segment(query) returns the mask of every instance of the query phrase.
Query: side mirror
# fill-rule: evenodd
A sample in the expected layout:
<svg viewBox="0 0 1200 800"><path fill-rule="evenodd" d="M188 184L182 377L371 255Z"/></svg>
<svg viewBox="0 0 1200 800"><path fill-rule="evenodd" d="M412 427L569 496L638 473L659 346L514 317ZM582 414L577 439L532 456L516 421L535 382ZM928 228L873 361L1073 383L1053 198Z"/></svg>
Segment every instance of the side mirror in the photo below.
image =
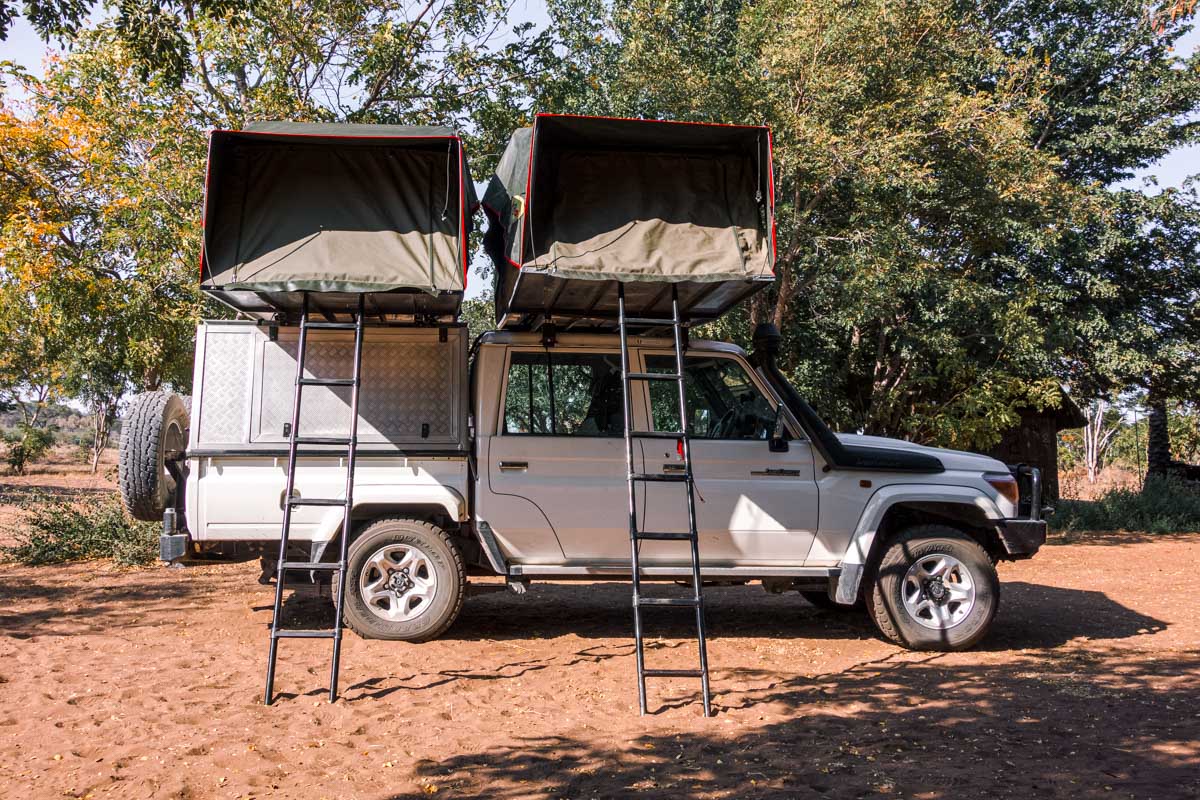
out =
<svg viewBox="0 0 1200 800"><path fill-rule="evenodd" d="M770 452L788 452L789 446L787 439L785 437L785 429L783 413L783 405L779 404L776 408L771 435L769 442L769 448Z"/></svg>

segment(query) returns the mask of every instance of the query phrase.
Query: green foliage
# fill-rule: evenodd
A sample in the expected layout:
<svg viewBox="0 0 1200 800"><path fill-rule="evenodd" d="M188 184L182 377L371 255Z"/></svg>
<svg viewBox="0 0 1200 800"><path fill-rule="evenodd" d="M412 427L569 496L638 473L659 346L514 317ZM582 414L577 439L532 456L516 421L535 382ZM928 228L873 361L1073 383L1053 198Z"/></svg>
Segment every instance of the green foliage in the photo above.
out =
<svg viewBox="0 0 1200 800"><path fill-rule="evenodd" d="M1150 533L1200 532L1200 490L1195 485L1171 478L1150 478L1141 491L1121 488L1112 490L1096 501L1064 500L1059 502L1049 523L1052 528L1068 531L1142 531Z"/></svg>
<svg viewBox="0 0 1200 800"><path fill-rule="evenodd" d="M28 465L40 458L53 446L55 437L53 431L47 428L22 424L16 430L7 432L1 437L6 445L5 461L15 474L24 474Z"/></svg>
<svg viewBox="0 0 1200 800"><path fill-rule="evenodd" d="M461 320L467 324L470 338L472 344L482 334L495 328L495 310L491 299L467 299L462 303Z"/></svg>
<svg viewBox="0 0 1200 800"><path fill-rule="evenodd" d="M121 565L141 565L153 562L158 555L158 528L155 524L134 521L127 516L115 494L77 500L52 496L35 496L22 503L26 515L15 532L16 545L0 548L0 552L9 558L30 565L42 565L97 558L109 558Z"/></svg>
<svg viewBox="0 0 1200 800"><path fill-rule="evenodd" d="M1189 28L1188 16L1121 0L998 3L769 0L754 3L557 0L550 9L561 27L584 17L604 23L592 41L573 39L572 66L579 90L558 100L594 113L769 124L774 132L779 224L777 285L757 298L748 321L773 320L783 330L790 377L838 427L971 448L988 447L1016 418L1016 409L1056 404L1060 380L1071 379L1084 395L1111 387L1082 379L1119 352L1164 374L1193 363L1197 333L1174 320L1157 329L1155 311L1194 307L1197 287L1186 203L1178 193L1145 202L1106 187L1196 137L1195 111L1200 105L1200 55L1181 60L1173 46ZM1103 253L1119 251L1109 279L1095 262ZM1122 265L1138 277L1118 292Z"/></svg>
<svg viewBox="0 0 1200 800"><path fill-rule="evenodd" d="M121 392L170 384L187 389L194 322L202 310L195 279L206 129L272 119L453 124L463 128L477 176L488 175L511 131L541 111L771 124L774 133L779 245L776 285L711 330L743 344L753 322L771 320L782 327L789 375L837 427L968 448L985 448L1016 420L1017 408L1052 406L1065 379L1082 401L1139 386L1172 398L1194 397L1199 388L1200 202L1190 189L1152 195L1111 188L1200 132L1200 55L1177 55L1196 4L1109 0L913 0L846 3L835 0L630 0L548 0L550 27L509 26L505 0L122 1L92 27L82 25L88 4L70 0L17 4L0 0L0 35L20 12L45 36L63 36L69 51L40 82L25 76L29 107L0 119L0 340L0 400L30 412L65 394L86 397L100 436ZM468 304L464 313L474 336L490 325L488 309Z"/></svg>

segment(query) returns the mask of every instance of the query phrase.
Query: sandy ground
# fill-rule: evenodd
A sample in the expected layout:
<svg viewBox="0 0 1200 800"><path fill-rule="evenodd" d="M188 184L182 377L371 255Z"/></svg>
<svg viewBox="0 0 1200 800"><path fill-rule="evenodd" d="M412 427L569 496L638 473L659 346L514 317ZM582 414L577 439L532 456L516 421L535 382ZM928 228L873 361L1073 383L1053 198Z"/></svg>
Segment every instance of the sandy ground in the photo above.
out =
<svg viewBox="0 0 1200 800"><path fill-rule="evenodd" d="M1003 604L993 634L975 651L959 654L910 653L881 641L863 617L819 612L795 595L769 596L756 586L708 591L715 717L702 718L694 680L652 681L650 717L637 716L628 586L617 584L537 584L524 597L499 591L471 596L457 624L440 641L419 645L365 641L349 633L343 651L342 700L326 702L329 641L284 641L277 679L281 700L266 708L261 700L272 589L257 585L255 563L120 571L103 563L34 568L0 564L0 797L579 798L648 797L1193 798L1200 796L1200 535L1147 538L1125 534L1057 540L1032 561L1002 566ZM687 618L665 618L649 661L668 668L693 665ZM317 600L293 598L286 604L291 625L318 625L332 614Z"/></svg>

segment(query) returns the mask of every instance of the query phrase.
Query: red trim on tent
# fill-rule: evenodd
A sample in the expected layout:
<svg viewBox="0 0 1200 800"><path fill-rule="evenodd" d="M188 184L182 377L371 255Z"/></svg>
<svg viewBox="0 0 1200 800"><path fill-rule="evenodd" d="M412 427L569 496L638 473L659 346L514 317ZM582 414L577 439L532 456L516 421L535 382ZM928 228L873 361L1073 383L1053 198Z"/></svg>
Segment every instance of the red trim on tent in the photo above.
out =
<svg viewBox="0 0 1200 800"><path fill-rule="evenodd" d="M772 254L771 261L772 272L774 275L777 256L776 225L775 203L776 203L773 175L773 142L771 130L768 126L766 126L768 149L769 206L771 231L770 229Z"/></svg>
<svg viewBox="0 0 1200 800"><path fill-rule="evenodd" d="M521 242L518 257L523 261L525 254L525 230L527 225L531 228L532 173L534 149L534 145L536 138L537 119L542 115L535 115L534 123L531 127L530 146L527 171L527 180L524 207L524 218L521 225ZM522 268L517 264L518 269Z"/></svg>
<svg viewBox="0 0 1200 800"><path fill-rule="evenodd" d="M467 282L469 249L465 229L464 154L461 137L457 136L399 136L390 134L386 135L348 135L314 134L235 130L231 129L212 129L209 134L209 147L206 165L204 198L202 208L200 262L200 278L203 282L206 223L209 183L211 174L212 146L214 135L218 133L234 134L238 136L308 138L347 140L376 139L385 141L390 140L452 141L457 143L459 159L460 225L460 239L462 245L463 278L465 291Z"/></svg>
<svg viewBox="0 0 1200 800"><path fill-rule="evenodd" d="M650 123L723 127L728 127L746 129L760 129L768 127L761 125L746 125L740 124L676 120L661 120L641 118L571 114L547 113L537 113L535 117L535 126L537 117L559 117L583 119L593 119Z"/></svg>
<svg viewBox="0 0 1200 800"><path fill-rule="evenodd" d="M354 140L368 139L389 140L426 140L430 141L451 140L458 142L461 148L461 137L457 136L434 135L428 136L403 136L391 134L383 135L349 135L294 133L224 129L214 129L209 133L211 142L211 134L222 133L236 134L240 136L267 137L321 138L325 139Z"/></svg>
<svg viewBox="0 0 1200 800"><path fill-rule="evenodd" d="M205 265L207 210L211 172L212 148L212 131L209 135L209 143L206 164L203 199L202 204L201 235L201 244L199 257L200 275L200 281L203 282Z"/></svg>
<svg viewBox="0 0 1200 800"><path fill-rule="evenodd" d="M638 118L573 114L536 113L532 125L525 200L525 219L521 227L521 235L519 257L523 259L525 255L525 231L527 223L532 220L532 172L537 123L542 117L549 118L594 119L633 122L735 128L749 130L765 130L768 138L769 193L770 229L772 255L771 262L772 274L775 274L775 260L777 255L775 211L775 198L773 176L773 147L770 127L765 125L749 125L739 124L673 120L661 120ZM520 270L521 266L508 258L508 262Z"/></svg>
<svg viewBox="0 0 1200 800"><path fill-rule="evenodd" d="M460 144L458 156L459 173L458 188L460 195L460 244L463 272L463 288L465 293L468 280L468 244L465 225L466 213L463 149Z"/></svg>

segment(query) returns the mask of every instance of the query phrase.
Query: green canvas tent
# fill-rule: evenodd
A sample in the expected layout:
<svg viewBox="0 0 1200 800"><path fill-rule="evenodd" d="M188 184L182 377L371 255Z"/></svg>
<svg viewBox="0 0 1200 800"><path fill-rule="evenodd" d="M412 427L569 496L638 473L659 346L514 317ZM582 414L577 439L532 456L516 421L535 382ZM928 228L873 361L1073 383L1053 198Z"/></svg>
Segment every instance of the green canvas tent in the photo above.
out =
<svg viewBox="0 0 1200 800"><path fill-rule="evenodd" d="M270 122L253 124L240 131L217 130L211 134L205 197L201 285L205 291L243 312L262 315L299 308L300 291L312 292L317 309L334 313L355 307L357 293L371 292L369 310L381 315L455 316L466 284L470 216L477 202L460 139L451 129L434 127Z"/></svg>
<svg viewBox="0 0 1200 800"><path fill-rule="evenodd" d="M668 311L671 285L678 290L684 312L694 321L714 318L774 278L774 208L770 131L763 127L539 114L531 127L515 131L482 200L490 225L484 244L496 267L497 322L503 327L518 327L540 318L611 319L616 311L616 283L623 283L630 313L658 315Z"/></svg>

